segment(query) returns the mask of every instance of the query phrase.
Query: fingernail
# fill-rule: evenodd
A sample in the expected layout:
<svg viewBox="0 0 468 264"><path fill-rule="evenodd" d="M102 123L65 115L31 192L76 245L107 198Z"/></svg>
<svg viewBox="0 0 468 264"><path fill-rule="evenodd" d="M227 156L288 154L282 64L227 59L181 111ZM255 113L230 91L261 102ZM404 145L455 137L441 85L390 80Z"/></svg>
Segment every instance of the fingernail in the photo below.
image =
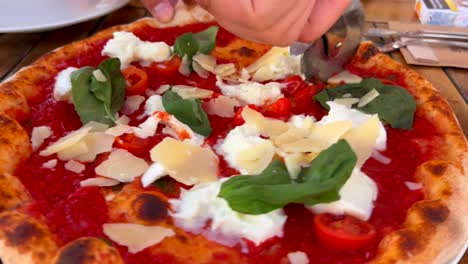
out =
<svg viewBox="0 0 468 264"><path fill-rule="evenodd" d="M164 0L159 3L153 8L154 12L154 16L157 17L155 18L162 22L168 22L172 19L173 15L174 12L173 7L168 1L164 1Z"/></svg>

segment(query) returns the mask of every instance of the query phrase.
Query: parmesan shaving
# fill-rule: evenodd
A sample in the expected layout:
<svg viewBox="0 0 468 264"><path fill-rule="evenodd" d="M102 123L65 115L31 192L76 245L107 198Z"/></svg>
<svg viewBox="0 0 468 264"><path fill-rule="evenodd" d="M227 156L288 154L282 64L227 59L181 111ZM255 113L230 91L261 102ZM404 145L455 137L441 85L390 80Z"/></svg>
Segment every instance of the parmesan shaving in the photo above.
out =
<svg viewBox="0 0 468 264"><path fill-rule="evenodd" d="M44 168L51 169L55 168L58 162L57 159L52 159L48 161L44 163L43 163L42 167Z"/></svg>
<svg viewBox="0 0 468 264"><path fill-rule="evenodd" d="M175 236L175 232L171 229L163 227L157 226L146 226L137 224L125 223L108 223L103 225L103 232L113 241L120 245L127 247L129 252L134 254L141 251L146 248L157 244L164 240L167 237Z"/></svg>
<svg viewBox="0 0 468 264"><path fill-rule="evenodd" d="M412 191L423 189L421 188L423 187L421 183L413 182L406 181L404 182L408 189Z"/></svg>
<svg viewBox="0 0 468 264"><path fill-rule="evenodd" d="M367 105L380 95L378 91L374 89L373 89L370 91L361 98L359 100L358 107L361 108L366 106Z"/></svg>
<svg viewBox="0 0 468 264"><path fill-rule="evenodd" d="M83 172L86 168L83 164L74 160L71 160L64 164L65 169L79 174L79 173Z"/></svg>
<svg viewBox="0 0 468 264"><path fill-rule="evenodd" d="M203 182L207 182L217 180L218 170L218 159L211 149L193 145L189 143L178 141L167 136L165 139L153 148L150 152L152 160L161 164L166 170L169 176L182 183L188 185L192 185Z"/></svg>
<svg viewBox="0 0 468 264"><path fill-rule="evenodd" d="M83 187L95 186L102 187L108 187L118 185L120 182L114 179L107 178L103 177L98 177L94 178L91 178L84 180L80 182L80 186Z"/></svg>
<svg viewBox="0 0 468 264"><path fill-rule="evenodd" d="M141 175L147 170L148 166L145 160L142 159L135 156L126 150L120 149L114 149L111 153L107 159L95 168L95 173L98 175L114 179L120 182L132 182L136 177Z"/></svg>
<svg viewBox="0 0 468 264"><path fill-rule="evenodd" d="M54 154L67 148L72 146L77 143L85 137L93 127L88 126L88 127L84 126L78 130L74 131L63 137L59 139L59 140L52 144L44 150L40 152L41 157L42 156L48 156Z"/></svg>
<svg viewBox="0 0 468 264"><path fill-rule="evenodd" d="M92 73L94 77L95 77L97 81L102 82L106 82L107 80L106 76L103 73L100 69L97 69L92 72Z"/></svg>
<svg viewBox="0 0 468 264"><path fill-rule="evenodd" d="M212 115L218 115L218 116L231 118L235 116L235 107L238 107L242 105L239 101L233 98L226 96L220 96L216 98L215 98L203 103L203 107L207 114Z"/></svg>
<svg viewBox="0 0 468 264"><path fill-rule="evenodd" d="M45 139L46 139L53 135L53 133L49 126L40 126L38 127L34 127L31 134L31 140L32 150L35 151L40 148L40 146L44 143Z"/></svg>
<svg viewBox="0 0 468 264"><path fill-rule="evenodd" d="M203 89L195 87L183 85L176 85L172 87L172 90L178 94L178 95L184 99L191 99L193 98L198 99L202 99L209 98L213 95L213 91L211 90Z"/></svg>

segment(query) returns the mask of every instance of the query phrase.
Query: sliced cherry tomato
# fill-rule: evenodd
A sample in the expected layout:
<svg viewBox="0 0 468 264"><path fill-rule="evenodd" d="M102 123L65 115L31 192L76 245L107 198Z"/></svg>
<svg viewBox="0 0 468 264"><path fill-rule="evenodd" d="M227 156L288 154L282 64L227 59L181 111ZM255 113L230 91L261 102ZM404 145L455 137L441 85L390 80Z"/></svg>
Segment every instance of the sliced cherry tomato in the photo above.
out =
<svg viewBox="0 0 468 264"><path fill-rule="evenodd" d="M339 251L355 251L364 248L372 242L376 236L375 228L370 224L348 215L342 216L336 216L329 214L322 214L314 216L314 226L315 232L320 242L331 249Z"/></svg>
<svg viewBox="0 0 468 264"><path fill-rule="evenodd" d="M266 107L266 110L264 111L264 115L268 117L277 118L289 118L291 114L292 110L292 108L290 100L286 98L280 98L274 103Z"/></svg>
<svg viewBox="0 0 468 264"><path fill-rule="evenodd" d="M284 88L282 90L283 94L287 97L291 97L292 96L298 91L302 88L307 86L307 85L302 78L298 75L294 75L287 78L280 83L282 83Z"/></svg>
<svg viewBox="0 0 468 264"><path fill-rule="evenodd" d="M245 121L242 116L242 111L243 111L245 107L248 107L254 110L259 111L258 107L255 105L252 104L250 105L241 107L235 114L233 121L233 125L236 126L244 125Z"/></svg>
<svg viewBox="0 0 468 264"><path fill-rule="evenodd" d="M148 85L148 76L146 72L134 66L130 66L125 69L122 72L126 80L127 80L128 86L126 89L126 94L129 95L133 95L144 94Z"/></svg>
<svg viewBox="0 0 468 264"><path fill-rule="evenodd" d="M116 138L114 145L115 147L127 150L128 151L133 154L138 154L148 150L152 147L151 145L152 141L148 138L144 139L139 138L133 134L125 134Z"/></svg>
<svg viewBox="0 0 468 264"><path fill-rule="evenodd" d="M174 56L171 60L163 62L153 63L149 66L151 70L164 75L173 73L177 73L181 63L181 59L177 56Z"/></svg>

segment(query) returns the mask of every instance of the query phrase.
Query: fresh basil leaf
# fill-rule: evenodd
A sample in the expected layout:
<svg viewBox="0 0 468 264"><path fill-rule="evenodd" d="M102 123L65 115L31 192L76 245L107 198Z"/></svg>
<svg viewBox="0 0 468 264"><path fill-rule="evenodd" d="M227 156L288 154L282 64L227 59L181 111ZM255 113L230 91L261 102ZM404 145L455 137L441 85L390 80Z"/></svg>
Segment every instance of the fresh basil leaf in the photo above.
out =
<svg viewBox="0 0 468 264"><path fill-rule="evenodd" d="M310 167L301 171L297 182L291 181L285 165L279 161L273 161L260 175L245 175L232 177L222 184L220 192L218 196L225 199L232 209L241 213L254 215L263 214L281 208L290 203L300 203L308 205L335 201L339 199L339 191L351 174L354 167L357 161L357 158L350 146L345 140L340 140L329 148L323 151L311 162Z"/></svg>
<svg viewBox="0 0 468 264"><path fill-rule="evenodd" d="M102 101L95 97L95 95L91 92L89 88L91 85L93 76L92 73L95 69L91 67L85 67L71 73L72 90L73 102L75 110L78 114L82 123L85 124L91 121L95 121L100 123L112 125L114 123L108 116Z"/></svg>
<svg viewBox="0 0 468 264"><path fill-rule="evenodd" d="M98 67L102 71L106 77L111 83L112 91L110 101L110 111L115 114L120 110L124 103L125 97L126 84L126 80L122 73L120 69L121 64L119 58L111 58L102 62Z"/></svg>
<svg viewBox="0 0 468 264"><path fill-rule="evenodd" d="M356 98L360 98L373 89L375 89L381 94L365 106L359 109L356 105L352 107L368 114L378 114L379 118L391 125L394 128L411 129L413 125L413 120L416 109L416 103L413 97L403 88L397 86L385 85L378 79L370 78L368 79L364 79L360 84L347 84L339 86L335 88L323 90L314 97L321 105L327 109L329 109L329 107L326 103L337 98L341 98L346 94L351 94L352 97Z"/></svg>
<svg viewBox="0 0 468 264"><path fill-rule="evenodd" d="M120 60L117 58L110 58L102 62L98 67L107 80L99 81L91 74L97 69L90 67L85 67L75 72L81 72L80 76L80 80L72 83L72 92L75 108L80 117L83 124L90 121L94 121L111 125L115 124L115 115L123 105L125 97L126 82L124 77L120 70ZM78 101L74 98L78 96Z"/></svg>
<svg viewBox="0 0 468 264"><path fill-rule="evenodd" d="M201 135L206 136L211 135L212 129L207 115L201 106L201 103L199 99L184 99L174 92L170 90L165 92L162 98L163 105L166 111L170 114L174 115L177 119L191 128L195 132Z"/></svg>
<svg viewBox="0 0 468 264"><path fill-rule="evenodd" d="M186 33L176 38L174 46L174 50L177 55L181 58L188 57L188 63L187 65L190 71L192 70L192 59L198 52L202 53L207 54L211 52L215 46L217 33L218 33L219 27L215 26L212 26L198 33Z"/></svg>
<svg viewBox="0 0 468 264"><path fill-rule="evenodd" d="M163 193L168 194L173 193L176 191L176 187L175 182L174 180L168 177L165 177L154 182L153 185L155 187L161 190Z"/></svg>
<svg viewBox="0 0 468 264"><path fill-rule="evenodd" d="M216 37L219 30L219 27L215 26L212 26L207 29L198 33L192 35L197 42L199 47L199 52L206 54L210 53L214 48L216 43Z"/></svg>

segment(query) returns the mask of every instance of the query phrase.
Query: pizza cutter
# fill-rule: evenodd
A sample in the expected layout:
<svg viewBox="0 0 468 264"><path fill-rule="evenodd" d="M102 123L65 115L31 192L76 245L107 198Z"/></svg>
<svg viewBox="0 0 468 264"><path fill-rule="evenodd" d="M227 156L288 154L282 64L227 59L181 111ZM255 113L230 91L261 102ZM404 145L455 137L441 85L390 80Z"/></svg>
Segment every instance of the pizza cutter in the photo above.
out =
<svg viewBox="0 0 468 264"><path fill-rule="evenodd" d="M303 54L301 65L302 72L309 81L325 81L334 74L343 70L343 65L352 58L361 41L361 33L365 18L362 5L359 0L353 0L345 12L331 28L319 39L311 44L303 43L294 43L291 47L291 53L295 55Z"/></svg>

